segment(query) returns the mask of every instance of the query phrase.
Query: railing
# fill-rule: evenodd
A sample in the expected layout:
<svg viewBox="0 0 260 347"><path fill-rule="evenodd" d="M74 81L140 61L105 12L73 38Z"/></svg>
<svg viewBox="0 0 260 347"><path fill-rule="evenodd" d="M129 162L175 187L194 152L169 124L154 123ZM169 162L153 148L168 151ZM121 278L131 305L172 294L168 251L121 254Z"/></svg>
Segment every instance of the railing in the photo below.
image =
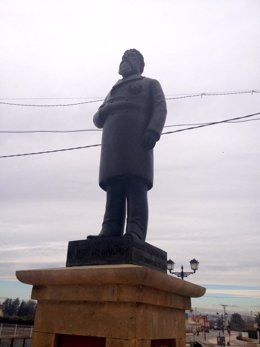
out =
<svg viewBox="0 0 260 347"><path fill-rule="evenodd" d="M30 347L31 345L31 340L33 328L32 326L22 325L0 324L0 347Z"/></svg>

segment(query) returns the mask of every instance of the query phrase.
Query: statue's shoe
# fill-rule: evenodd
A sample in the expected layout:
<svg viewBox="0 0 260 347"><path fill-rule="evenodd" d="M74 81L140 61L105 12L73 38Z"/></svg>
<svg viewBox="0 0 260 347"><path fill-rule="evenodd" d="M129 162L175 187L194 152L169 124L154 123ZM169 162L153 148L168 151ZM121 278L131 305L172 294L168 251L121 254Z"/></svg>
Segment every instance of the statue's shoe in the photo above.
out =
<svg viewBox="0 0 260 347"><path fill-rule="evenodd" d="M96 235L89 235L88 234L87 239L97 239L104 238L102 239L107 238L119 238L123 236L107 232L100 232L100 234Z"/></svg>
<svg viewBox="0 0 260 347"><path fill-rule="evenodd" d="M136 233L132 232L126 232L123 237L125 239L127 239L131 241L134 241L141 242L139 241L144 242L146 241L144 240L137 235Z"/></svg>

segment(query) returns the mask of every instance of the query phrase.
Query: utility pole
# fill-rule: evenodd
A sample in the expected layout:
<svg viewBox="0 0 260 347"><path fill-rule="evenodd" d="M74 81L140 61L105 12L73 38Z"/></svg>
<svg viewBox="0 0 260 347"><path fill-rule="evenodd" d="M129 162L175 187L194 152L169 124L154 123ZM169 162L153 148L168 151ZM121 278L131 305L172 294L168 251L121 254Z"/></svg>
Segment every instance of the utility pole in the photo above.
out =
<svg viewBox="0 0 260 347"><path fill-rule="evenodd" d="M223 307L224 313L223 318L224 316L224 329L227 329L227 324L226 320L227 318L226 307L230 306L229 305L223 304L220 305Z"/></svg>

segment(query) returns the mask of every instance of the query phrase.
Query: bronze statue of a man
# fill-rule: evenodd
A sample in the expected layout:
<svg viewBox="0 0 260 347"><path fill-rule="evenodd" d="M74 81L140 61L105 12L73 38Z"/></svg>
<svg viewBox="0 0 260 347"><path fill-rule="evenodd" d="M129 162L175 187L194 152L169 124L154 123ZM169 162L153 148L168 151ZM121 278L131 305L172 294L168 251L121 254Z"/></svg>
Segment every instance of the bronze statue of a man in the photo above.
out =
<svg viewBox="0 0 260 347"><path fill-rule="evenodd" d="M99 128L103 128L99 180L99 185L107 194L105 214L100 235L91 237L122 237L124 233L125 218L126 220L126 231L124 237L145 241L148 221L148 208L147 191L153 187L153 149L160 136L165 123L167 110L164 94L158 81L141 76L144 68L144 60L142 54L134 48L125 52L119 67L119 74L123 77L115 84L94 116L94 124Z"/></svg>

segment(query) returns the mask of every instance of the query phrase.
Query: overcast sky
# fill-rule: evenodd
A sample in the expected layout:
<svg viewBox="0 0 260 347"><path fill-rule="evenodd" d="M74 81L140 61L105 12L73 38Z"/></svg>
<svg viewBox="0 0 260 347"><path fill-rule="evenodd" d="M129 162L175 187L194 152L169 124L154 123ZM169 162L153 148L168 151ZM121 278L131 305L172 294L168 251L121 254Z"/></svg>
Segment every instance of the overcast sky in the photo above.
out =
<svg viewBox="0 0 260 347"><path fill-rule="evenodd" d="M95 129L91 119L101 102L87 103L76 106L42 107L8 105L3 103L34 104L66 104L103 99L119 77L118 68L122 54L126 49L135 48L143 53L145 60L144 76L159 79L167 98L168 114L166 124L179 126L163 129L168 131L190 127L178 125L214 122L260 112L260 94L255 92L230 95L175 98L179 96L204 93L224 93L254 90L260 92L260 0L254 0L168 0L75 1L57 0L0 0L0 103L0 131ZM187 279L207 288L207 295L193 301L193 305L202 310L220 311L222 304L227 304L230 312L260 312L260 273L259 266L260 232L260 123L257 115L246 122L221 124L162 136L155 150L155 184L149 195L150 216L147 242L166 251L176 264L177 271L183 263L185 270L189 270L189 260L196 257L200 262L199 271ZM18 282L15 277L15 271L21 269L60 267L65 265L68 240L82 240L89 234L98 234L104 212L105 194L98 186L98 175L100 146L78 150L0 159L0 300L9 297L29 298L31 288ZM81 132L77 133L0 133L0 156L52 150L97 144L101 143L101 132Z"/></svg>

